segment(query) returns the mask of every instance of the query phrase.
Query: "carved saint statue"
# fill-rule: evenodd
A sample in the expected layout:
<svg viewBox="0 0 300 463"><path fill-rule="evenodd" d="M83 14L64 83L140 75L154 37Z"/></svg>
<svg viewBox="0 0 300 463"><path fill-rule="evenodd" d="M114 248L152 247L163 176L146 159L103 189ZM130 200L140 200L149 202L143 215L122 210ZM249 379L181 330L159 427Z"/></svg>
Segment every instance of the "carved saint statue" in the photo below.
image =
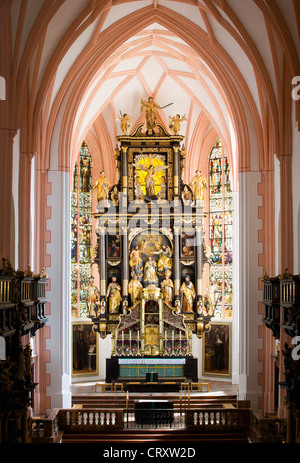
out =
<svg viewBox="0 0 300 463"><path fill-rule="evenodd" d="M110 187L110 183L106 176L104 171L100 171L100 177L96 180L95 185L91 188L93 189L97 189L97 202L104 200L104 201L108 199L108 195Z"/></svg>
<svg viewBox="0 0 300 463"><path fill-rule="evenodd" d="M165 244L163 244L160 248L160 246L157 241L155 243L156 249L159 249L152 254L157 254L159 255L158 266L158 273L160 276L164 275L166 270L168 269L168 270L172 269L173 262L172 261L172 251L170 247Z"/></svg>
<svg viewBox="0 0 300 463"><path fill-rule="evenodd" d="M89 285L85 288L87 303L89 314L89 315L93 316L97 315L96 314L100 299L100 294L98 288L95 286L93 277L91 277Z"/></svg>
<svg viewBox="0 0 300 463"><path fill-rule="evenodd" d="M112 279L111 283L108 285L106 297L109 299L109 312L112 313L118 313L119 311L119 307L122 299L121 294L121 287L117 282L117 280L115 276L113 276Z"/></svg>
<svg viewBox="0 0 300 463"><path fill-rule="evenodd" d="M112 201L113 205L117 207L119 204L119 193L117 185L116 184L113 188L112 192L111 193L110 197Z"/></svg>
<svg viewBox="0 0 300 463"><path fill-rule="evenodd" d="M186 274L185 280L182 284L180 290L180 292L183 296L182 311L185 312L189 312L189 313L193 312L193 303L196 296L196 295L193 283L191 281L190 277Z"/></svg>
<svg viewBox="0 0 300 463"><path fill-rule="evenodd" d="M163 300L168 303L171 304L173 299L174 287L173 282L170 278L171 274L171 271L170 270L166 270L165 274L165 278L161 284L162 294Z"/></svg>
<svg viewBox="0 0 300 463"><path fill-rule="evenodd" d="M151 284L157 286L158 284L158 279L156 271L157 267L155 260L153 260L151 256L149 256L144 268L144 270L143 281L146 286Z"/></svg>
<svg viewBox="0 0 300 463"><path fill-rule="evenodd" d="M174 135L178 135L180 131L181 126L181 122L186 121L187 121L185 114L181 119L179 114L175 114L177 115L175 117L169 116L169 126L172 131Z"/></svg>
<svg viewBox="0 0 300 463"><path fill-rule="evenodd" d="M193 178L190 183L191 189L192 187L194 197L194 201L204 201L204 190L208 188L207 183L204 177L202 176L201 171L197 170L194 177Z"/></svg>
<svg viewBox="0 0 300 463"><path fill-rule="evenodd" d="M184 205L187 206L191 205L192 201L192 194L187 185L185 185L182 192L181 197Z"/></svg>
<svg viewBox="0 0 300 463"><path fill-rule="evenodd" d="M131 296L132 305L134 305L139 301L141 300L143 291L143 287L141 283L138 279L136 274L134 273L133 272L132 278L129 283L128 288L129 295Z"/></svg>
<svg viewBox="0 0 300 463"><path fill-rule="evenodd" d="M142 261L141 256L141 251L140 251L138 246L136 245L132 250L130 254L130 259L129 263L130 267L136 270L138 268Z"/></svg>
<svg viewBox="0 0 300 463"><path fill-rule="evenodd" d="M210 279L210 283L206 289L203 295L207 297L208 304L207 311L207 315L213 316L214 315L215 305L215 297L216 287L214 284L214 283L213 279Z"/></svg>

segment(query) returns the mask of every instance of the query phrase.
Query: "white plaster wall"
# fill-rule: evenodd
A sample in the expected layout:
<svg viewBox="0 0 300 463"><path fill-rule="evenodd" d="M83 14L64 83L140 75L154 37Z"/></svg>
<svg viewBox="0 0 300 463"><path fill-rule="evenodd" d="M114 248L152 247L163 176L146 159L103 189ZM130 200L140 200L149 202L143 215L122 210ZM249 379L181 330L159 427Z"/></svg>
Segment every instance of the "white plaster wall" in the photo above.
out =
<svg viewBox="0 0 300 463"><path fill-rule="evenodd" d="M233 286L232 290L233 294L233 306L232 329L232 355L231 359L232 363L232 384L238 384L239 378L239 357L240 347L239 326L239 287L240 283L239 264L239 231L240 227L239 218L239 195L235 192L233 195L233 265Z"/></svg>
<svg viewBox="0 0 300 463"><path fill-rule="evenodd" d="M258 384L258 375L261 371L261 365L258 361L258 350L262 348L262 342L258 337L258 326L262 324L261 315L258 315L258 304L262 299L262 292L258 290L258 279L263 275L263 269L258 266L258 256L261 252L261 247L258 241L258 231L261 227L261 220L258 219L258 208L261 204L261 199L257 193L261 176L259 172L239 173L239 190L240 194L239 201L240 238L239 243L239 316L238 325L239 351L239 396L241 400L246 399L251 401L251 406L258 409L258 399L262 394L262 389Z"/></svg>
<svg viewBox="0 0 300 463"><path fill-rule="evenodd" d="M13 148L13 166L12 189L12 203L13 201L12 222L12 266L17 269L19 264L18 260L18 256L19 250L18 251L19 243L19 173L20 151L20 131L18 131L14 139Z"/></svg>
<svg viewBox="0 0 300 463"><path fill-rule="evenodd" d="M47 205L51 207L51 219L47 219L47 228L51 233L51 243L48 243L46 251L51 257L51 266L46 269L51 282L51 289L47 294L47 298L51 305L51 313L48 317L47 327L49 325L51 332L51 338L46 340L46 347L51 353L51 359L47 366L47 373L51 374L51 385L47 387L46 394L51 397L51 409L56 408L69 408L71 405L71 393L70 389L71 379L71 365L70 361L71 357L70 326L70 196L69 173L53 170L48 172L48 181L51 182L51 195L48 196Z"/></svg>
<svg viewBox="0 0 300 463"><path fill-rule="evenodd" d="M99 374L98 378L101 380L105 380L106 374L106 359L111 357L111 335L108 335L105 339L101 339L99 334L99 363Z"/></svg>

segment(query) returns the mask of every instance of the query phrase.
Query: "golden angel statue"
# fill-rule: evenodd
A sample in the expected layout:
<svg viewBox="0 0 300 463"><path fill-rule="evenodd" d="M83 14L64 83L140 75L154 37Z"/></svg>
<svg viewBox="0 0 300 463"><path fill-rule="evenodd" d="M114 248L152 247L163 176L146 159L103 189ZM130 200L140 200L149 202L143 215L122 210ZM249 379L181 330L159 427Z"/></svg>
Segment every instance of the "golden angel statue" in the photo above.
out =
<svg viewBox="0 0 300 463"><path fill-rule="evenodd" d="M155 167L154 166L151 162L151 159L149 167L146 166L142 164L134 163L133 164L134 167L138 170L146 171L147 173L145 180L146 192L146 196L151 197L156 195L155 190L155 182L154 177L157 172L163 170L168 169L168 166L163 165L159 165Z"/></svg>
<svg viewBox="0 0 300 463"><path fill-rule="evenodd" d="M187 115L183 115L183 116L181 119L179 114L175 114L177 115L175 117L169 116L169 127L172 131L174 135L178 135L180 131L181 126L181 122L186 121L187 121L186 116Z"/></svg>
<svg viewBox="0 0 300 463"><path fill-rule="evenodd" d="M141 113L145 107L146 109L146 125L147 129L152 129L155 127L156 123L156 113L157 109L161 109L161 108L155 100L151 96L147 99L149 100L143 99L141 99Z"/></svg>
<svg viewBox="0 0 300 463"><path fill-rule="evenodd" d="M116 118L118 119L116 120L120 120L121 124L121 129L124 135L128 135L129 133L129 131L132 125L132 117L125 113L123 116L122 114Z"/></svg>

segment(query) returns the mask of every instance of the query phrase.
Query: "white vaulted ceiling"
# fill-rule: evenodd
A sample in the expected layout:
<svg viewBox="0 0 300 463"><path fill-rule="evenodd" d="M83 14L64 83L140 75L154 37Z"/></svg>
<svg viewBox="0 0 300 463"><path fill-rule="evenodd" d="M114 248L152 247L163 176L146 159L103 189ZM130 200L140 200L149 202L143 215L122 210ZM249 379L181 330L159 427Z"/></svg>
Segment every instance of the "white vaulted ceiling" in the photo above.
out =
<svg viewBox="0 0 300 463"><path fill-rule="evenodd" d="M185 136L185 147L195 150L198 133L202 131L202 137L211 130L222 138L233 158L236 144L235 133L245 131L245 139L250 136L238 112L243 106L246 119L250 113L258 135L264 128L264 118L267 110L275 133L282 108L281 95L282 76L278 64L285 54L291 73L296 72L299 56L297 21L293 15L295 2L260 0L195 0L175 1L167 0L113 1L99 0L16 0L10 1L12 40L18 97L27 84L25 77L28 72L29 102L34 111L32 123L33 145L40 124L43 120L41 151L49 149L55 130L68 159L74 159L83 138L91 134L97 139L102 156L113 165L113 151L117 134L121 134L118 115L125 112L132 116L134 125L140 121L140 99L153 95L161 106L172 104L160 112L159 117L167 126L169 115L185 114L187 119L181 126L181 134ZM67 126L71 129L67 137L59 133L60 127ZM288 40L284 44L281 35L283 29ZM103 146L103 129L107 132Z"/></svg>

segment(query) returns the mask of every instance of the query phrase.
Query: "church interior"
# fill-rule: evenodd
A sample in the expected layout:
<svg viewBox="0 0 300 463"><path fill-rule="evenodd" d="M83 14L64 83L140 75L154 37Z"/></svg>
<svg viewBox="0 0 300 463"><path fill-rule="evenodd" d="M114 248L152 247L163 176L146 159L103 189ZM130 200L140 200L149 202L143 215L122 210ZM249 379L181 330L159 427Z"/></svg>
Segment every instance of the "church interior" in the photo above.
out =
<svg viewBox="0 0 300 463"><path fill-rule="evenodd" d="M0 443L134 443L143 442L224 443L300 443L300 65L300 0L5 0L0 2L0 140L1 148L0 199Z"/></svg>

